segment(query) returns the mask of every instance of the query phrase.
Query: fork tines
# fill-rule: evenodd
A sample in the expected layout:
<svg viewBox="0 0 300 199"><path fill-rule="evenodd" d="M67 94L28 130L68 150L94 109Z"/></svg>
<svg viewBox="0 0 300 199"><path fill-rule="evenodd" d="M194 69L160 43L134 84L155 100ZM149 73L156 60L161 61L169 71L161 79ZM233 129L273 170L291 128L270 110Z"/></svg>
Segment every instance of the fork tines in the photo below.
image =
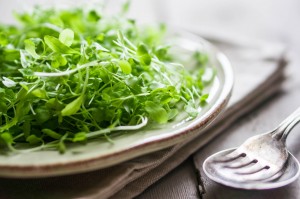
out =
<svg viewBox="0 0 300 199"><path fill-rule="evenodd" d="M271 181L276 179L280 177L283 172L278 172L278 169L276 165L271 164L262 159L254 158L251 154L247 154L242 151L236 150L224 156L215 158L212 160L216 165L219 168L215 170L219 172L222 177L229 179L239 182L262 181Z"/></svg>

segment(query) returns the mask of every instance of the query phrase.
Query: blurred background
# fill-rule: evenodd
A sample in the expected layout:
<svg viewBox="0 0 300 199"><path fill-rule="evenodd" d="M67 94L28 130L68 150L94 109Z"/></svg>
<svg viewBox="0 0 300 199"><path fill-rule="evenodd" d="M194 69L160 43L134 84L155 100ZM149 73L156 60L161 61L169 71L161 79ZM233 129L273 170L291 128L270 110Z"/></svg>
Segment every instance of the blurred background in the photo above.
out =
<svg viewBox="0 0 300 199"><path fill-rule="evenodd" d="M285 42L292 43L290 37L296 37L300 34L300 29L295 31L297 26L299 26L300 8L300 0L246 0L242 1L238 0L210 0L208 1L194 0L131 0L130 16L144 22L161 21L187 28L200 29L208 29L226 33L236 32L252 36L276 40L280 40ZM81 0L74 1L70 0L4 0L0 0L0 4L1 22L13 22L12 11L31 10L33 5L64 7L77 6L95 6L103 4L107 4L107 10L113 11L117 11L124 0L91 0L87 1ZM300 42L299 36L297 41Z"/></svg>
<svg viewBox="0 0 300 199"><path fill-rule="evenodd" d="M246 0L242 1L238 0L212 0L208 1L190 0L132 0L130 9L129 16L136 19L140 22L145 23L156 21L163 22L194 31L204 31L216 34L236 35L237 34L244 35L250 38L259 38L270 41L279 41L284 43L290 48L295 48L300 45L300 30L299 26L300 12L300 0ZM106 5L106 11L110 13L117 12L124 0L91 0L87 1L81 0L74 1L70 0L0 0L0 14L1 12L0 22L5 23L14 23L12 11L27 11L32 9L33 5L63 7L65 8L75 6L97 6Z"/></svg>
<svg viewBox="0 0 300 199"><path fill-rule="evenodd" d="M246 0L242 1L236 0L212 0L208 1L190 0L131 0L130 16L144 22L161 21L188 28L201 29L205 28L225 32L237 32L253 36L264 37L270 39L278 39L287 42L291 42L287 37L298 35L300 30L296 31L287 31L284 29L294 30L299 24L299 20L300 1L296 0ZM124 0L91 0L87 1L79 0L75 1L69 0L9 0L0 0L1 22L13 22L12 11L22 11L32 9L33 5L65 7L76 6L90 6L106 4L109 10L117 11ZM300 41L299 37L298 42Z"/></svg>
<svg viewBox="0 0 300 199"><path fill-rule="evenodd" d="M129 12L129 16L141 23L163 22L196 32L208 34L222 35L229 39L234 40L236 35L247 37L245 45L251 45L252 39L260 39L261 41L276 42L282 43L287 47L290 64L286 74L291 77L287 85L300 89L300 86L296 86L300 81L294 82L296 76L291 74L300 74L299 66L295 65L300 62L300 56L298 56L300 49L300 28L299 24L300 16L300 0L246 0L242 1L238 0L211 0L207 1L195 0L132 0ZM0 0L0 11L1 15L0 20L1 23L15 23L12 12L27 11L32 9L34 4L46 7L51 6L66 8L76 6L95 7L105 5L107 13L113 14L121 9L121 4L125 2L124 0L91 0L87 1L81 0L74 1L70 0Z"/></svg>

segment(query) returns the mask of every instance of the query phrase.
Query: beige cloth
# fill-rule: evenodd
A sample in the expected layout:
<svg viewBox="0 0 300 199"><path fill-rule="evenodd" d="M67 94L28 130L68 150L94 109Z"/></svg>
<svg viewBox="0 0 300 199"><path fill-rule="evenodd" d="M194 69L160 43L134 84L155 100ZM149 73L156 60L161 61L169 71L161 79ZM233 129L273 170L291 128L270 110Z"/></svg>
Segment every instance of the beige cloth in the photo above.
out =
<svg viewBox="0 0 300 199"><path fill-rule="evenodd" d="M236 80L235 87L230 105L222 115L210 127L205 130L206 132L197 137L166 149L131 160L109 168L82 174L41 179L0 179L0 198L11 199L20 198L25 199L29 198L52 199L85 198L89 199L110 198L122 199L131 198L139 194L182 162L233 123L238 118L252 109L264 100L280 89L280 83L284 80L283 71L285 64L283 57L283 49L278 47L266 45L260 46L242 46L223 41L215 37L210 39L229 56L235 68L236 74ZM265 53L267 48L269 53Z"/></svg>

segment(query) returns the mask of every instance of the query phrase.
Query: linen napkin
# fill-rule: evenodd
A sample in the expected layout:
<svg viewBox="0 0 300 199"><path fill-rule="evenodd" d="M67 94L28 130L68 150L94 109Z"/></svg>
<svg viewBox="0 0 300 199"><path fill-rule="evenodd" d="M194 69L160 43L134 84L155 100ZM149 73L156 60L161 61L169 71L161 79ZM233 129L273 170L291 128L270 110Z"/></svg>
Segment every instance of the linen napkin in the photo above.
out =
<svg viewBox="0 0 300 199"><path fill-rule="evenodd" d="M279 90L280 84L284 79L283 70L285 65L284 50L281 45L242 45L232 42L228 39L210 35L208 38L228 56L235 67L236 79L235 87L230 105L220 117L199 136L178 144L172 147L159 151L101 170L80 174L66 176L36 179L10 179L0 178L0 198L11 199L16 199L20 198L25 199L29 198L52 199L85 198L89 199L108 198L132 198L138 195L177 166L229 126L238 118L252 109L257 105Z"/></svg>

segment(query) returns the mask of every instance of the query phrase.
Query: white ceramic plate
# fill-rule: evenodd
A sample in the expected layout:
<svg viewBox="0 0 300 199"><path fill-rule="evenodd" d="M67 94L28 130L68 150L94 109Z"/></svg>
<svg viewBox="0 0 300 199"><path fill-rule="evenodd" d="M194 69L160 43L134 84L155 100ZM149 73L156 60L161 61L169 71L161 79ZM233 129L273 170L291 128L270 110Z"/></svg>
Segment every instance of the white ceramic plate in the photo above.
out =
<svg viewBox="0 0 300 199"><path fill-rule="evenodd" d="M69 147L65 154L60 154L55 150L46 150L8 156L0 155L0 176L7 177L27 178L34 177L42 177L63 175L84 172L103 168L111 166L133 158L171 146L190 138L197 134L201 134L201 130L214 120L225 107L229 99L233 84L233 74L231 66L226 57L207 42L197 36L186 33L177 33L172 35L172 39L175 43L182 56L190 55L196 49L207 52L210 56L210 60L216 71L216 76L209 90L210 96L208 100L208 105L201 109L198 117L188 122L174 121L165 125L159 125L154 128L140 130L139 132L135 132L113 137L114 143L109 143L103 140L97 139L90 141L85 145L77 145Z"/></svg>

